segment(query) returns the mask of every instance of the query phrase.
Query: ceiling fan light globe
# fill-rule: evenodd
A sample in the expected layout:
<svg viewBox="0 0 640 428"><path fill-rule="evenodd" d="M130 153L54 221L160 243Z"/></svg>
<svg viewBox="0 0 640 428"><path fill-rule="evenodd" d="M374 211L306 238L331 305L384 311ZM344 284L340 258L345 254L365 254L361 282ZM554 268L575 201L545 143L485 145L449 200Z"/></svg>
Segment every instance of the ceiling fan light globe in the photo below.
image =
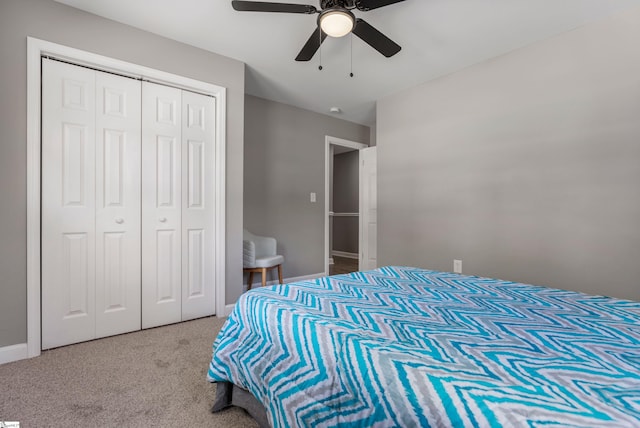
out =
<svg viewBox="0 0 640 428"><path fill-rule="evenodd" d="M350 33L354 27L355 21L353 14L346 10L329 10L321 15L319 19L321 28L323 32L332 37L342 37Z"/></svg>

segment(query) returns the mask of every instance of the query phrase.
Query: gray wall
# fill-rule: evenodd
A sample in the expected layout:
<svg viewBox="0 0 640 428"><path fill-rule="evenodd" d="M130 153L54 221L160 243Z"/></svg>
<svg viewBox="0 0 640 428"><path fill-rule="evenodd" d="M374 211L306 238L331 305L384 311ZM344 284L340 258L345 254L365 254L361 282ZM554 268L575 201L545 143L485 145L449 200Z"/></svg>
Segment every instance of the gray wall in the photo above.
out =
<svg viewBox="0 0 640 428"><path fill-rule="evenodd" d="M640 48L640 9L580 28L398 94L378 102L379 265L404 264L451 271L454 258L462 259L465 273L640 300Z"/></svg>
<svg viewBox="0 0 640 428"><path fill-rule="evenodd" d="M333 237L332 250L346 252L355 254L359 254L359 221L358 217L335 217L333 220Z"/></svg>
<svg viewBox="0 0 640 428"><path fill-rule="evenodd" d="M278 251L285 256L283 277L288 278L324 272L324 203L325 135L366 143L369 141L369 128L364 126L313 112L251 96L246 96L245 105L244 223L246 228L256 234L275 237L278 241ZM318 203L310 203L309 192L316 192Z"/></svg>
<svg viewBox="0 0 640 428"><path fill-rule="evenodd" d="M339 154L334 156L333 180L333 211L337 213L357 213L359 209L359 164L358 166L359 155L358 151L353 151ZM333 220L333 237L332 250L348 252L354 253L358 253L359 237L359 221L357 217L342 217L336 216Z"/></svg>
<svg viewBox="0 0 640 428"><path fill-rule="evenodd" d="M189 46L86 13L49 0L1 0L0 6L0 150L0 237L0 347L26 342L26 83L27 63L26 56L27 36L34 37L227 87L227 246L227 302L234 302L241 293L241 260L244 105L244 64L240 62Z"/></svg>

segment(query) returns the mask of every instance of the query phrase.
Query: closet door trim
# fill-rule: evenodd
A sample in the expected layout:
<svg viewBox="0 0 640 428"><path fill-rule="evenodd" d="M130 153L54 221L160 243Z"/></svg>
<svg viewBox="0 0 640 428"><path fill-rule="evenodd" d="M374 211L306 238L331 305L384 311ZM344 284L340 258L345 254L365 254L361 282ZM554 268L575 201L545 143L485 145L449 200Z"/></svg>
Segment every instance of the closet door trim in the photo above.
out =
<svg viewBox="0 0 640 428"><path fill-rule="evenodd" d="M41 57L50 57L72 63L137 79L166 85L211 96L215 99L215 163L213 167L215 174L215 199L214 204L216 241L215 245L214 264L216 296L215 311L219 316L225 316L229 310L225 305L225 246L226 240L225 231L226 147L226 88L177 75L122 61L39 39L28 37L27 42L27 356L31 358L41 354L41 240L40 215L41 205L41 86L42 80Z"/></svg>

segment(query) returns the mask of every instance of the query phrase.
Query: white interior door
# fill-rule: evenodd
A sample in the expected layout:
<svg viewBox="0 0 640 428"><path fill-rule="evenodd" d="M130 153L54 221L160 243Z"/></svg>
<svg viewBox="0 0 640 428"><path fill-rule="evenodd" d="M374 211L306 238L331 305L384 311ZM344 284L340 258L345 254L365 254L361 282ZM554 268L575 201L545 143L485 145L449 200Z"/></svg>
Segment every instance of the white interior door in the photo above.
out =
<svg viewBox="0 0 640 428"><path fill-rule="evenodd" d="M182 278L182 321L214 314L215 310L215 289L213 264L215 247L214 222L215 183L214 178L214 148L215 102L213 98L204 95L183 91L182 96Z"/></svg>
<svg viewBox="0 0 640 428"><path fill-rule="evenodd" d="M42 279L43 349L140 329L140 82L130 79L56 61L43 59L42 222Z"/></svg>
<svg viewBox="0 0 640 428"><path fill-rule="evenodd" d="M103 337L141 329L141 264L140 185L141 165L140 150L141 128L141 82L136 80L96 71L96 207L96 337Z"/></svg>
<svg viewBox="0 0 640 428"><path fill-rule="evenodd" d="M147 328L181 321L181 253L182 249L181 236L181 175L181 142L182 110L181 90L143 81L142 100L142 306L142 327Z"/></svg>
<svg viewBox="0 0 640 428"><path fill-rule="evenodd" d="M41 244L42 294L42 348L46 349L95 338L95 71L43 58L42 67L42 239Z"/></svg>
<svg viewBox="0 0 640 428"><path fill-rule="evenodd" d="M377 154L376 147L372 147L360 150L360 254L359 270L370 270L377 267Z"/></svg>

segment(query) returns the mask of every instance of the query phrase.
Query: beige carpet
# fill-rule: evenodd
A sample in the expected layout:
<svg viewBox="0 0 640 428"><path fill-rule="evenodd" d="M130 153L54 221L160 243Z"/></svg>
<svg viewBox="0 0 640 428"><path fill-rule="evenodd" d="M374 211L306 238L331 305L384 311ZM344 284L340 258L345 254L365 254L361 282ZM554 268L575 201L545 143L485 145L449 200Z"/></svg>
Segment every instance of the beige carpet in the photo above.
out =
<svg viewBox="0 0 640 428"><path fill-rule="evenodd" d="M206 373L211 356L211 344L226 319L211 317L202 319L78 344L47 351L37 358L0 365L0 421L21 421L21 427L205 427L253 427L258 425L243 410L235 408L216 414L209 413L215 394L215 385L206 382Z"/></svg>

